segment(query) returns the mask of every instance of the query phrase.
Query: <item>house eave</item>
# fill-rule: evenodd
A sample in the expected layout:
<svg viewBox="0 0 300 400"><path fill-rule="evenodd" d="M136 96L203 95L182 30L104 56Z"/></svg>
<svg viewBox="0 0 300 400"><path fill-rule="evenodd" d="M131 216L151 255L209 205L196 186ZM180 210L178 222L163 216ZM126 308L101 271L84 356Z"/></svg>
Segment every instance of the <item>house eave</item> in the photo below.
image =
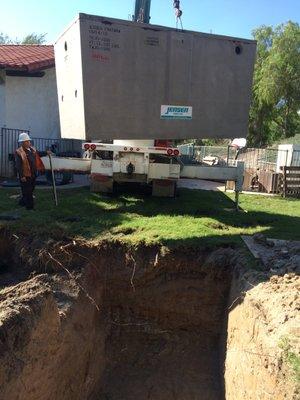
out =
<svg viewBox="0 0 300 400"><path fill-rule="evenodd" d="M55 67L55 63L41 66L42 65L37 66L31 65L33 66L19 66L3 64L0 63L0 70L7 72L21 72L31 74L33 74L47 70Z"/></svg>

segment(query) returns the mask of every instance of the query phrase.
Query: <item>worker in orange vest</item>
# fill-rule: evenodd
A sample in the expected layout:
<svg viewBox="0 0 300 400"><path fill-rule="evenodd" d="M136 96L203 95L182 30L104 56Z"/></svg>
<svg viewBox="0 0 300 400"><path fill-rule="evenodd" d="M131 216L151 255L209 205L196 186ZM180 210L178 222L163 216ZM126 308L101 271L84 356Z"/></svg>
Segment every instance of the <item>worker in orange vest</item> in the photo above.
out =
<svg viewBox="0 0 300 400"><path fill-rule="evenodd" d="M27 210L34 210L34 203L33 194L38 170L39 171L44 171L44 166L42 161L35 148L31 146L31 139L27 133L24 132L19 135L19 141L20 147L16 151L16 167L18 174L21 188L22 196L19 202L20 206L25 206Z"/></svg>

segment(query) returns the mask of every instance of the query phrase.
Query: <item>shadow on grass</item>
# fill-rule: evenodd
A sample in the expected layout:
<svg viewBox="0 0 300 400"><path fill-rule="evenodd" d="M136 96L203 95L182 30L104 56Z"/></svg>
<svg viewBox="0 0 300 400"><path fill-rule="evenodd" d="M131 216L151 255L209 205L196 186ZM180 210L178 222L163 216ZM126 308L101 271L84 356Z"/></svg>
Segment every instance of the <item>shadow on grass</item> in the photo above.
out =
<svg viewBox="0 0 300 400"><path fill-rule="evenodd" d="M146 240L147 236L151 240L170 246L227 245L241 243L240 234L251 234L257 231L264 232L268 237L287 239L300 240L300 207L300 202L278 198L271 198L247 196L241 196L241 206L248 209L237 213L232 199L227 195L221 192L204 191L181 189L177 198L153 198L146 192L132 188L121 188L114 195L108 196L91 193L86 189L59 192L59 207L54 207L51 192L42 190L36 191L37 200L37 211L29 213L22 209L17 211L22 216L20 220L12 223L16 230L26 233L33 233L54 238L80 236L86 239L100 238L104 235L109 235L123 239L133 237L136 242ZM14 207L16 200L10 198L10 192L6 192L6 198L0 197L0 209L9 210Z"/></svg>
<svg viewBox="0 0 300 400"><path fill-rule="evenodd" d="M116 217L125 220L130 220L132 216L151 218L160 216L173 218L178 217L188 217L200 225L205 218L205 225L213 230L218 231L218 235L203 236L199 235L185 239L169 239L163 242L170 245L182 244L191 245L202 242L221 242L225 244L240 242L240 234L250 234L257 229L264 232L267 236L292 240L300 240L300 202L296 200L288 200L280 198L270 198L260 197L257 201L262 204L257 207L251 203L251 196L247 196L248 200L245 205L255 209L235 211L235 205L232 199L222 192L202 191L194 191L182 188L176 198L158 198L142 195L138 192L122 190L117 194L107 198L108 203L113 202L116 206L105 210L113 220ZM291 205L293 215L285 215L287 203ZM184 223L175 228L179 231L185 229ZM241 232L235 233L236 229ZM133 233L128 230L128 234Z"/></svg>

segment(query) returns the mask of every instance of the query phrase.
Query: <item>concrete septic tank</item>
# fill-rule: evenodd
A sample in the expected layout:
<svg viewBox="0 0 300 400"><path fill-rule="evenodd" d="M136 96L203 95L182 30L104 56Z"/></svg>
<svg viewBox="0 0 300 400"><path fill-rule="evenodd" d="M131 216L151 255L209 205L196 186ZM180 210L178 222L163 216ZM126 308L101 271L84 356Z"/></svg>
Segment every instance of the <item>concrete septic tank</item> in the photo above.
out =
<svg viewBox="0 0 300 400"><path fill-rule="evenodd" d="M128 139L150 139L221 138L246 137L247 132L252 80L256 49L255 41L174 29L84 14L80 14L59 38L55 46L55 50L61 129L62 137L89 140Z"/></svg>

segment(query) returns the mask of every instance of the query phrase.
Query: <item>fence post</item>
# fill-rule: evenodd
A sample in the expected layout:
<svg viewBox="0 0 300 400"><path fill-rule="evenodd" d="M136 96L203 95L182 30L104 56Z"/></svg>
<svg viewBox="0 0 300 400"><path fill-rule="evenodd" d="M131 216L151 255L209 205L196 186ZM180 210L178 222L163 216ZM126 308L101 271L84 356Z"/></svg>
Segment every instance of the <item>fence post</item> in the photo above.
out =
<svg viewBox="0 0 300 400"><path fill-rule="evenodd" d="M285 199L287 192L287 187L286 172L287 166L284 166L283 169L283 196Z"/></svg>
<svg viewBox="0 0 300 400"><path fill-rule="evenodd" d="M230 151L230 147L228 144L227 149L227 168L229 165L229 159ZM225 184L225 192L227 192L227 186L228 182L226 179Z"/></svg>
<svg viewBox="0 0 300 400"><path fill-rule="evenodd" d="M235 183L235 197L236 211L239 211L239 194L242 190L243 189L244 171L244 162L240 161L237 161L237 165L236 167L237 171L237 175Z"/></svg>
<svg viewBox="0 0 300 400"><path fill-rule="evenodd" d="M290 151L286 150L286 155L285 166L287 166L288 154L288 152Z"/></svg>

